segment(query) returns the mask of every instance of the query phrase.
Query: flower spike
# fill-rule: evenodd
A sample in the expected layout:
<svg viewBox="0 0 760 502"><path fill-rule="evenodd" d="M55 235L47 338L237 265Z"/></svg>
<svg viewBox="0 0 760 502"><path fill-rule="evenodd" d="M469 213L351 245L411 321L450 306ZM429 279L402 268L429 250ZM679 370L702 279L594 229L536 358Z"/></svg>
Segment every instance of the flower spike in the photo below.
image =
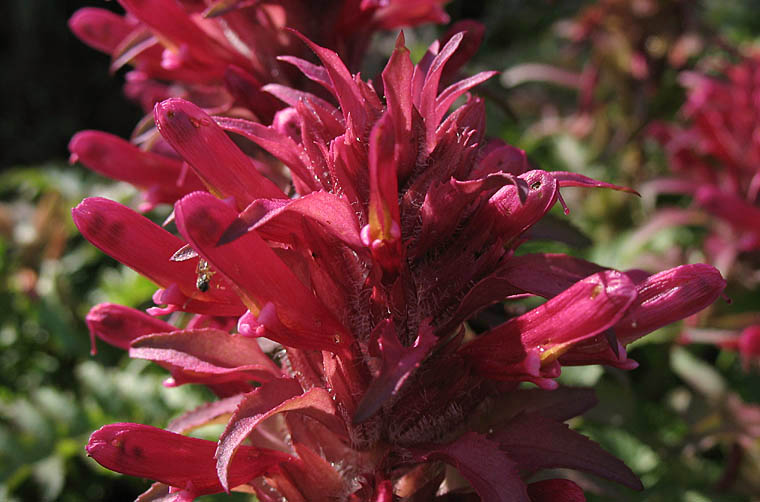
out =
<svg viewBox="0 0 760 502"><path fill-rule="evenodd" d="M169 429L185 433L206 423L229 420L217 444L138 424L114 424L94 433L87 450L98 462L114 470L159 481L144 497L172 497L187 501L199 495L237 489L256 494L259 500L300 502L480 499L489 502L579 502L584 497L576 484L558 479L526 483L538 471L559 466L589 472L637 489L640 485L628 468L563 423L595 404L590 390L560 388L556 380L565 364L604 363L631 369L624 345L653 329L693 313L712 302L725 285L717 270L705 265L684 266L650 276L640 271L620 272L562 254L522 254L519 246L539 235L552 237L552 223L536 228L559 200L562 186L622 188L581 176L533 169L523 151L485 136L485 101L471 94L460 107L457 99L494 74L489 72L461 78L456 75L479 42L481 32L470 24L432 45L416 66L400 34L382 77L382 95L353 71L364 48L333 45L363 38L341 38L348 26L375 27L408 19L431 19L442 13L439 0L337 0L329 2L156 1L172 10L151 12L152 0L120 0L132 14L124 22L136 28L119 45L143 74L169 81L183 73L183 96L158 103L154 113L160 138L146 127L136 146L87 134L72 151L97 160L95 169L116 169L148 187L167 187L177 174L202 182L208 191L182 192L191 185L176 184L173 218L179 237L122 205L102 199L87 199L73 211L76 224L89 241L160 284L151 313L194 312L195 317L172 316L170 324L129 309L99 305L88 318L92 334L166 368L173 375L167 384L202 383L221 398L175 419ZM547 298L541 306L510 319L495 304L529 295ZM334 35L310 36L314 7L335 14ZM105 145L135 165L110 164L95 150ZM276 54L245 44L261 36L282 51ZM149 166L161 166L161 183L151 184ZM322 65L305 61L300 49L313 51ZM192 82L208 82L211 92L204 94ZM540 389L518 389L519 382L534 382Z"/></svg>

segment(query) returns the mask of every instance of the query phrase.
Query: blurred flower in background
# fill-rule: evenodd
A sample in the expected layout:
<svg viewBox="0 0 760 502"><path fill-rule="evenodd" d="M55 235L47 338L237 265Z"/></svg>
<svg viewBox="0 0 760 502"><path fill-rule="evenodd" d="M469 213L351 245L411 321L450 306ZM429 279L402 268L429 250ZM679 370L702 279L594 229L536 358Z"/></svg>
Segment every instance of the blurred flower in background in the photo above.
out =
<svg viewBox="0 0 760 502"><path fill-rule="evenodd" d="M701 52L705 42L697 3L679 0L602 0L586 7L573 17L559 21L554 27L555 34L569 42L563 45L555 64L520 64L508 69L502 76L503 83L509 87L530 81L538 81L577 90L576 106L566 116L558 107L559 103L549 101L542 112L541 120L533 126L536 134L549 135L565 132L586 138L590 148L598 155L620 155L619 167L624 173L618 174L631 182L641 182L648 175L640 169L643 159L641 130L654 118L668 115L667 105L675 90L675 70L685 67L693 57Z"/></svg>
<svg viewBox="0 0 760 502"><path fill-rule="evenodd" d="M316 42L335 49L353 69L359 66L374 31L429 22L446 22L448 17L441 7L443 0L417 0L413 2L341 0L318 2L287 0L260 2L220 0L215 2L160 0L150 2L123 0L121 4L127 12L123 17L102 8L88 7L77 11L69 21L72 31L90 46L111 55L113 72L127 65L134 67L125 74L125 94L149 113L155 103L170 97L184 97L211 113L228 115L270 123L282 104L275 93L262 88L266 84L283 84L325 95L318 82L304 77L314 65L303 59L306 50L291 30L297 30ZM141 149L109 133L97 131L82 131L70 141L71 158L108 177L129 182L143 189L141 210L148 210L160 203L174 203L180 196L203 187L194 173L186 170L176 153L159 137L149 114L137 127L131 139Z"/></svg>
<svg viewBox="0 0 760 502"><path fill-rule="evenodd" d="M728 275L741 253L756 265L749 267L755 271L742 273L744 280L756 284L760 279L756 257L760 244L760 92L760 56L748 56L737 64L725 65L716 76L693 72L682 73L681 80L688 90L688 97L681 110L684 125L660 123L650 125L650 133L663 144L674 176L650 182L647 187L655 193L679 193L691 195L696 206L712 217L715 223L710 225L710 232L705 241L705 255Z"/></svg>

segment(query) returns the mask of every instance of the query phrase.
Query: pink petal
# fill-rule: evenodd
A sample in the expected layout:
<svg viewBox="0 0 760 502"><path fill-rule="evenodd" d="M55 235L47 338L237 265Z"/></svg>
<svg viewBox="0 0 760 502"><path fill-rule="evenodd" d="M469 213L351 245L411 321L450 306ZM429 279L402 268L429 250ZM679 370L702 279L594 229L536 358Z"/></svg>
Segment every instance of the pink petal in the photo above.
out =
<svg viewBox="0 0 760 502"><path fill-rule="evenodd" d="M139 66L142 71L153 77L166 76L168 72L160 65L161 49L160 42L156 37L149 29L142 25L137 25L133 31L129 33L113 51L111 64L109 69L113 74L126 65L131 63L135 66Z"/></svg>
<svg viewBox="0 0 760 502"><path fill-rule="evenodd" d="M343 123L343 119L335 106L314 94L275 83L271 83L262 87L262 90L287 104L291 107L295 108L300 101L307 101L311 102L313 106L333 117L336 125Z"/></svg>
<svg viewBox="0 0 760 502"><path fill-rule="evenodd" d="M476 372L489 378L500 379L513 379L535 370L529 364L532 358L538 357L542 364L550 363L580 341L592 337L617 323L636 297L635 287L624 274L612 270L598 273L580 281L567 290L538 307L489 331L463 346L460 353L472 362Z"/></svg>
<svg viewBox="0 0 760 502"><path fill-rule="evenodd" d="M120 43L133 30L133 24L118 14L105 9L90 7L85 7L76 11L69 20L69 27L74 34L88 45L102 52L109 54L113 52Z"/></svg>
<svg viewBox="0 0 760 502"><path fill-rule="evenodd" d="M445 45L449 39L458 33L463 33L463 39L459 46L458 50L449 59L445 66L442 77L443 82L451 82L457 75L462 67L472 59L479 49L485 35L485 26L479 22L465 19L457 22L450 26L441 40L441 43Z"/></svg>
<svg viewBox="0 0 760 502"><path fill-rule="evenodd" d="M473 224L489 222L493 225L493 231L507 243L516 238L542 217L556 202L559 192L559 186L552 173L535 170L518 176L518 186L511 185L505 186L490 198L487 205L475 215Z"/></svg>
<svg viewBox="0 0 760 502"><path fill-rule="evenodd" d="M207 74L206 78L210 80L220 78L226 66L225 62L236 62L244 66L246 61L229 50L203 31L183 8L181 4L173 0L119 0L120 4L129 12L163 38L172 50L178 51L180 47L186 48L192 59L205 63Z"/></svg>
<svg viewBox="0 0 760 502"><path fill-rule="evenodd" d="M167 425L166 430L180 434L184 434L198 428L213 422L217 422L220 418L233 413L243 398L243 393L218 400L206 403L190 411L184 413L180 416L174 419Z"/></svg>
<svg viewBox="0 0 760 502"><path fill-rule="evenodd" d="M186 311L224 316L229 315L240 315L244 310L237 296L222 283L202 294L196 287L196 260L178 262L169 260L178 249L184 246L184 242L143 216L120 204L106 199L93 197L86 199L72 210L72 216L77 227L84 237L104 252L165 288L172 288L178 305Z"/></svg>
<svg viewBox="0 0 760 502"><path fill-rule="evenodd" d="M486 113L485 103L481 98L468 95L466 103L458 107L444 119L435 132L436 147L448 135L451 141L459 144L464 153L470 151L472 152L471 156L466 154L467 160L465 165L455 167L451 174L458 179L467 179L470 174L475 163L478 147L485 141ZM431 156L436 155L434 150Z"/></svg>
<svg viewBox="0 0 760 502"><path fill-rule="evenodd" d="M391 117L395 142L399 150L398 180L404 180L409 176L415 165L417 146L412 130L413 102L411 92L411 81L414 68L409 55L409 51L404 45L405 40L402 32L398 35L395 48L387 64L382 73L382 77L388 113Z"/></svg>
<svg viewBox="0 0 760 502"><path fill-rule="evenodd" d="M262 334L287 346L344 352L351 344L353 337L331 314L309 289L305 287L287 266L256 232L249 232L228 244L216 246L224 231L239 214L231 207L208 193L196 192L178 201L175 207L175 216L179 230L208 263L237 286L244 302L266 329ZM252 258L257 266L250 266Z"/></svg>
<svg viewBox="0 0 760 502"><path fill-rule="evenodd" d="M609 329L603 333L589 339L571 349L560 357L559 361L562 366L574 366L596 364L600 364L618 368L622 370L631 370L638 367L638 363L634 359L629 359L625 348L616 337L613 329Z"/></svg>
<svg viewBox="0 0 760 502"><path fill-rule="evenodd" d="M164 138L193 168L198 177L219 197L233 197L241 210L257 198L284 198L285 194L271 181L258 172L250 158L245 155L207 114L191 103L178 98L172 98L156 105L154 114L158 129Z"/></svg>
<svg viewBox="0 0 760 502"><path fill-rule="evenodd" d="M91 354L96 355L95 339L99 338L114 346L127 350L135 339L148 334L172 331L177 329L172 325L138 310L125 306L109 303L102 303L95 306L90 310L85 319L90 332L91 346Z"/></svg>
<svg viewBox="0 0 760 502"><path fill-rule="evenodd" d="M232 241L246 233L254 230L264 239L271 241L294 245L308 240L301 227L303 221L310 225L321 225L328 233L356 250L361 250L364 246L361 241L356 214L346 200L328 192L318 191L292 200L278 199L274 200L260 199L255 201L242 212L238 216L222 235L218 244L222 245Z"/></svg>
<svg viewBox="0 0 760 502"><path fill-rule="evenodd" d="M551 173L559 183L560 187L588 187L607 188L627 192L637 195L641 194L630 188L616 185L596 180L580 174L571 172L553 171Z"/></svg>
<svg viewBox="0 0 760 502"><path fill-rule="evenodd" d="M262 123L270 123L275 114L281 107L276 99L262 89L262 83L245 70L237 66L229 65L224 74L224 81L226 88L232 95L237 103L252 111Z"/></svg>
<svg viewBox="0 0 760 502"><path fill-rule="evenodd" d="M420 95L420 99L419 112L425 120L427 135L428 147L431 151L435 143L435 131L438 126L440 118L436 113L436 103L438 95L438 88L442 72L446 63L456 50L463 38L463 33L460 32L453 36L433 59L429 69L426 74Z"/></svg>
<svg viewBox="0 0 760 502"><path fill-rule="evenodd" d="M370 133L369 152L370 189L369 198L369 223L362 231L362 240L369 246L376 261L387 270L397 270L400 265L401 256L400 241L401 236L397 170L398 164L393 133L392 117L386 113L375 125Z"/></svg>
<svg viewBox="0 0 760 502"><path fill-rule="evenodd" d="M293 30L296 35L304 41L320 60L328 74L345 119L351 116L358 130L365 130L368 123L367 113L362 95L357 84L339 56L333 51L317 45L301 34Z"/></svg>
<svg viewBox="0 0 760 502"><path fill-rule="evenodd" d="M418 458L425 461L440 460L454 467L468 480L480 497L483 502L530 502L526 488L517 470L517 466L497 444L483 436L472 432L468 432L452 443L445 445L437 445L422 454L418 454Z"/></svg>
<svg viewBox="0 0 760 502"><path fill-rule="evenodd" d="M377 337L377 343L382 361L382 367L379 373L372 381L362 397L353 417L353 423L358 424L364 422L380 409L393 394L397 393L405 381L419 365L439 339L433 335L432 330L426 326L421 328L418 336L413 346L405 348L399 341L391 320L389 319L378 324L372 337Z"/></svg>
<svg viewBox="0 0 760 502"><path fill-rule="evenodd" d="M703 264L694 264L677 267L655 274L636 284L637 298L620 321L612 329L619 342L618 350L625 354L624 346L657 329L687 317L711 305L720 295L726 286L726 282L714 267ZM613 353L604 337L595 337L579 344L566 353L560 360L562 364L572 365L589 364L607 364L630 369L636 363Z"/></svg>
<svg viewBox="0 0 760 502"><path fill-rule="evenodd" d="M309 79L320 84L332 94L336 96L336 90L325 67L317 65L302 59L292 56L279 56L277 59L288 63L294 66Z"/></svg>
<svg viewBox="0 0 760 502"><path fill-rule="evenodd" d="M302 148L289 137L270 127L266 127L260 124L243 119L224 117L214 117L215 122L223 129L238 134L255 143L284 163L298 179L312 190L317 189L317 184L313 181L313 176L308 166L309 161L307 156L303 153Z"/></svg>
<svg viewBox="0 0 760 502"><path fill-rule="evenodd" d="M529 475L541 469L562 467L589 472L637 490L643 489L642 484L631 470L622 462L585 436L569 429L567 425L536 414L521 414L513 419L500 430L491 435L491 440L495 442L518 464L521 471Z"/></svg>
<svg viewBox="0 0 760 502"><path fill-rule="evenodd" d="M425 79L433 61L440 49L440 42L435 39L418 63L414 67L412 78L412 95L413 101L418 110L421 110L421 103Z"/></svg>
<svg viewBox="0 0 760 502"><path fill-rule="evenodd" d="M652 331L687 317L711 305L720 295L726 286L726 282L716 268L705 264L691 264L677 267L652 275L636 286L638 297L621 321L614 328L619 340L625 345Z"/></svg>
<svg viewBox="0 0 760 502"><path fill-rule="evenodd" d="M203 189L203 184L193 175L183 177L183 166L180 160L141 150L134 145L116 136L101 131L81 131L70 140L69 147L73 160L79 161L92 170L110 178L128 182L140 188L152 188L155 202L172 204L180 197L192 191Z"/></svg>
<svg viewBox="0 0 760 502"><path fill-rule="evenodd" d="M111 470L128 475L153 479L180 489L186 489L196 496L224 491L216 475L214 452L217 446L214 442L185 436L146 425L130 423L115 423L103 427L92 434L87 445L87 453L103 466ZM265 450L242 445L229 468L228 485L234 487L247 482L254 478L279 468L279 463L290 461L290 456L277 451Z"/></svg>
<svg viewBox="0 0 760 502"><path fill-rule="evenodd" d="M435 113L432 119L435 124L440 122L454 102L467 91L494 76L499 74L499 72L493 71L486 71L456 82L452 84L443 91L440 94L436 99L435 106Z"/></svg>
<svg viewBox="0 0 760 502"><path fill-rule="evenodd" d="M306 414L320 421L339 428L341 423L337 419L333 402L329 394L323 388L314 388L302 394L301 386L293 379L278 379L267 383L245 395L220 438L215 454L218 479L226 490L233 486L231 468L242 450L247 448L241 444L255 428L264 420L278 413L293 411Z"/></svg>
<svg viewBox="0 0 760 502"><path fill-rule="evenodd" d="M282 500L309 501L319 501L330 502L345 498L346 483L339 470L339 464L329 462L324 458L321 449L315 451L305 445L294 442L293 446L298 456L298 461L289 463L283 467L282 474L268 479L282 495ZM341 458L338 462L346 460Z"/></svg>
<svg viewBox="0 0 760 502"><path fill-rule="evenodd" d="M445 3L446 0L397 0L383 1L381 0L376 2L380 7L373 15L373 22L382 29L393 29L405 25L412 26L429 22L444 24L449 22L449 17L440 4Z"/></svg>
<svg viewBox="0 0 760 502"><path fill-rule="evenodd" d="M511 176L499 173L489 175L481 179L466 181L460 181L453 178L446 182L432 185L427 192L420 211L421 226L420 230L410 254L413 257L419 256L431 248L450 238L456 228L471 215L480 203L489 198L498 190L507 185L512 184L516 185L520 182Z"/></svg>
<svg viewBox="0 0 760 502"><path fill-rule="evenodd" d="M518 176L530 170L530 168L527 157L524 151L515 147L506 144L489 149L490 143L484 149L486 153L479 161L477 165L470 174L469 179L476 179L482 178L492 173L506 173Z"/></svg>
<svg viewBox="0 0 760 502"><path fill-rule="evenodd" d="M282 372L261 350L257 342L250 338L213 329L204 329L190 330L186 329L164 333L148 334L134 341L129 351L130 357L150 360L161 364L171 371L175 385L193 382L215 384L236 381L268 381L279 376Z"/></svg>

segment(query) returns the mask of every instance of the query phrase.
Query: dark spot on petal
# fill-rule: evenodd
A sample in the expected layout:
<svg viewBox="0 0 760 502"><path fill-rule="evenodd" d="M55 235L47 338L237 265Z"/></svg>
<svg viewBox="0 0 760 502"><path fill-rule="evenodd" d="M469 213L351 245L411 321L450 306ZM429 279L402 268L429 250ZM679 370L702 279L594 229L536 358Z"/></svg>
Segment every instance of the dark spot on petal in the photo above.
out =
<svg viewBox="0 0 760 502"><path fill-rule="evenodd" d="M124 325L124 320L121 316L116 316L106 315L99 320L103 327L116 331L121 329Z"/></svg>
<svg viewBox="0 0 760 502"><path fill-rule="evenodd" d="M536 190L540 188L541 186L541 181L537 181L532 184L531 185L531 189Z"/></svg>
<svg viewBox="0 0 760 502"><path fill-rule="evenodd" d="M101 230L105 224L105 220L103 216L99 213L94 213L87 223L84 234L92 236L97 235Z"/></svg>
<svg viewBox="0 0 760 502"><path fill-rule="evenodd" d="M115 221L110 225L108 229L108 233L110 237L117 240L121 238L125 231L125 224L120 221Z"/></svg>
<svg viewBox="0 0 760 502"><path fill-rule="evenodd" d="M186 225L190 233L197 241L200 246L211 246L215 245L220 234L221 225L217 218L205 208L198 208L188 215L186 221Z"/></svg>

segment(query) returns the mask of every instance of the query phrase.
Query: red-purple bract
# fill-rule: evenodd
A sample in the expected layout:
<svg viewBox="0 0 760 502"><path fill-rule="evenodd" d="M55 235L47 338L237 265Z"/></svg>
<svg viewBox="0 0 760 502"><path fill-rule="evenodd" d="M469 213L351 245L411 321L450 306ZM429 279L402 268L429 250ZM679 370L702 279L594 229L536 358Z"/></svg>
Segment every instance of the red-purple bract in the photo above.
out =
<svg viewBox="0 0 760 502"><path fill-rule="evenodd" d="M158 480L151 492L171 492L176 501L230 489L255 492L259 500L389 502L400 496L413 501L445 500L474 493L485 501L584 500L580 488L569 480L528 481L540 469L563 467L586 471L637 489L642 485L622 462L562 423L595 404L591 391L556 387L562 365L603 363L631 369L624 346L653 330L704 308L715 300L725 284L717 270L705 265L686 265L650 276L616 271L564 255L515 254L529 230L556 204L561 186L616 187L575 174L531 169L521 150L485 137L485 103L474 95L450 112L453 102L493 75L490 71L444 85L443 78L466 34L458 33L437 44L414 66L402 35L381 77L383 93L347 69L338 54L303 38L323 65L290 61L332 97L271 83L261 89L287 104L269 127L244 118L211 115L187 100L171 98L155 106L155 123L164 140L208 191L195 191L178 199L173 211L180 238L116 202L88 198L73 210L74 222L90 242L159 284L153 316L180 311L196 314L187 326L175 327L134 310L107 305L96 306L87 318L93 336L130 350L130 356L154 361L172 372L167 384L204 383L221 398L176 420L166 431L138 424L111 424L93 433L87 452L109 469ZM485 308L524 294L546 297L544 305L476 335L465 323ZM226 133L235 134L266 151L290 171L280 178L241 151ZM177 434L222 418L229 422L217 445ZM213 272L207 292L195 287L199 259ZM276 364L263 353L258 337L276 342ZM543 389L520 390L519 382L533 382Z"/></svg>

